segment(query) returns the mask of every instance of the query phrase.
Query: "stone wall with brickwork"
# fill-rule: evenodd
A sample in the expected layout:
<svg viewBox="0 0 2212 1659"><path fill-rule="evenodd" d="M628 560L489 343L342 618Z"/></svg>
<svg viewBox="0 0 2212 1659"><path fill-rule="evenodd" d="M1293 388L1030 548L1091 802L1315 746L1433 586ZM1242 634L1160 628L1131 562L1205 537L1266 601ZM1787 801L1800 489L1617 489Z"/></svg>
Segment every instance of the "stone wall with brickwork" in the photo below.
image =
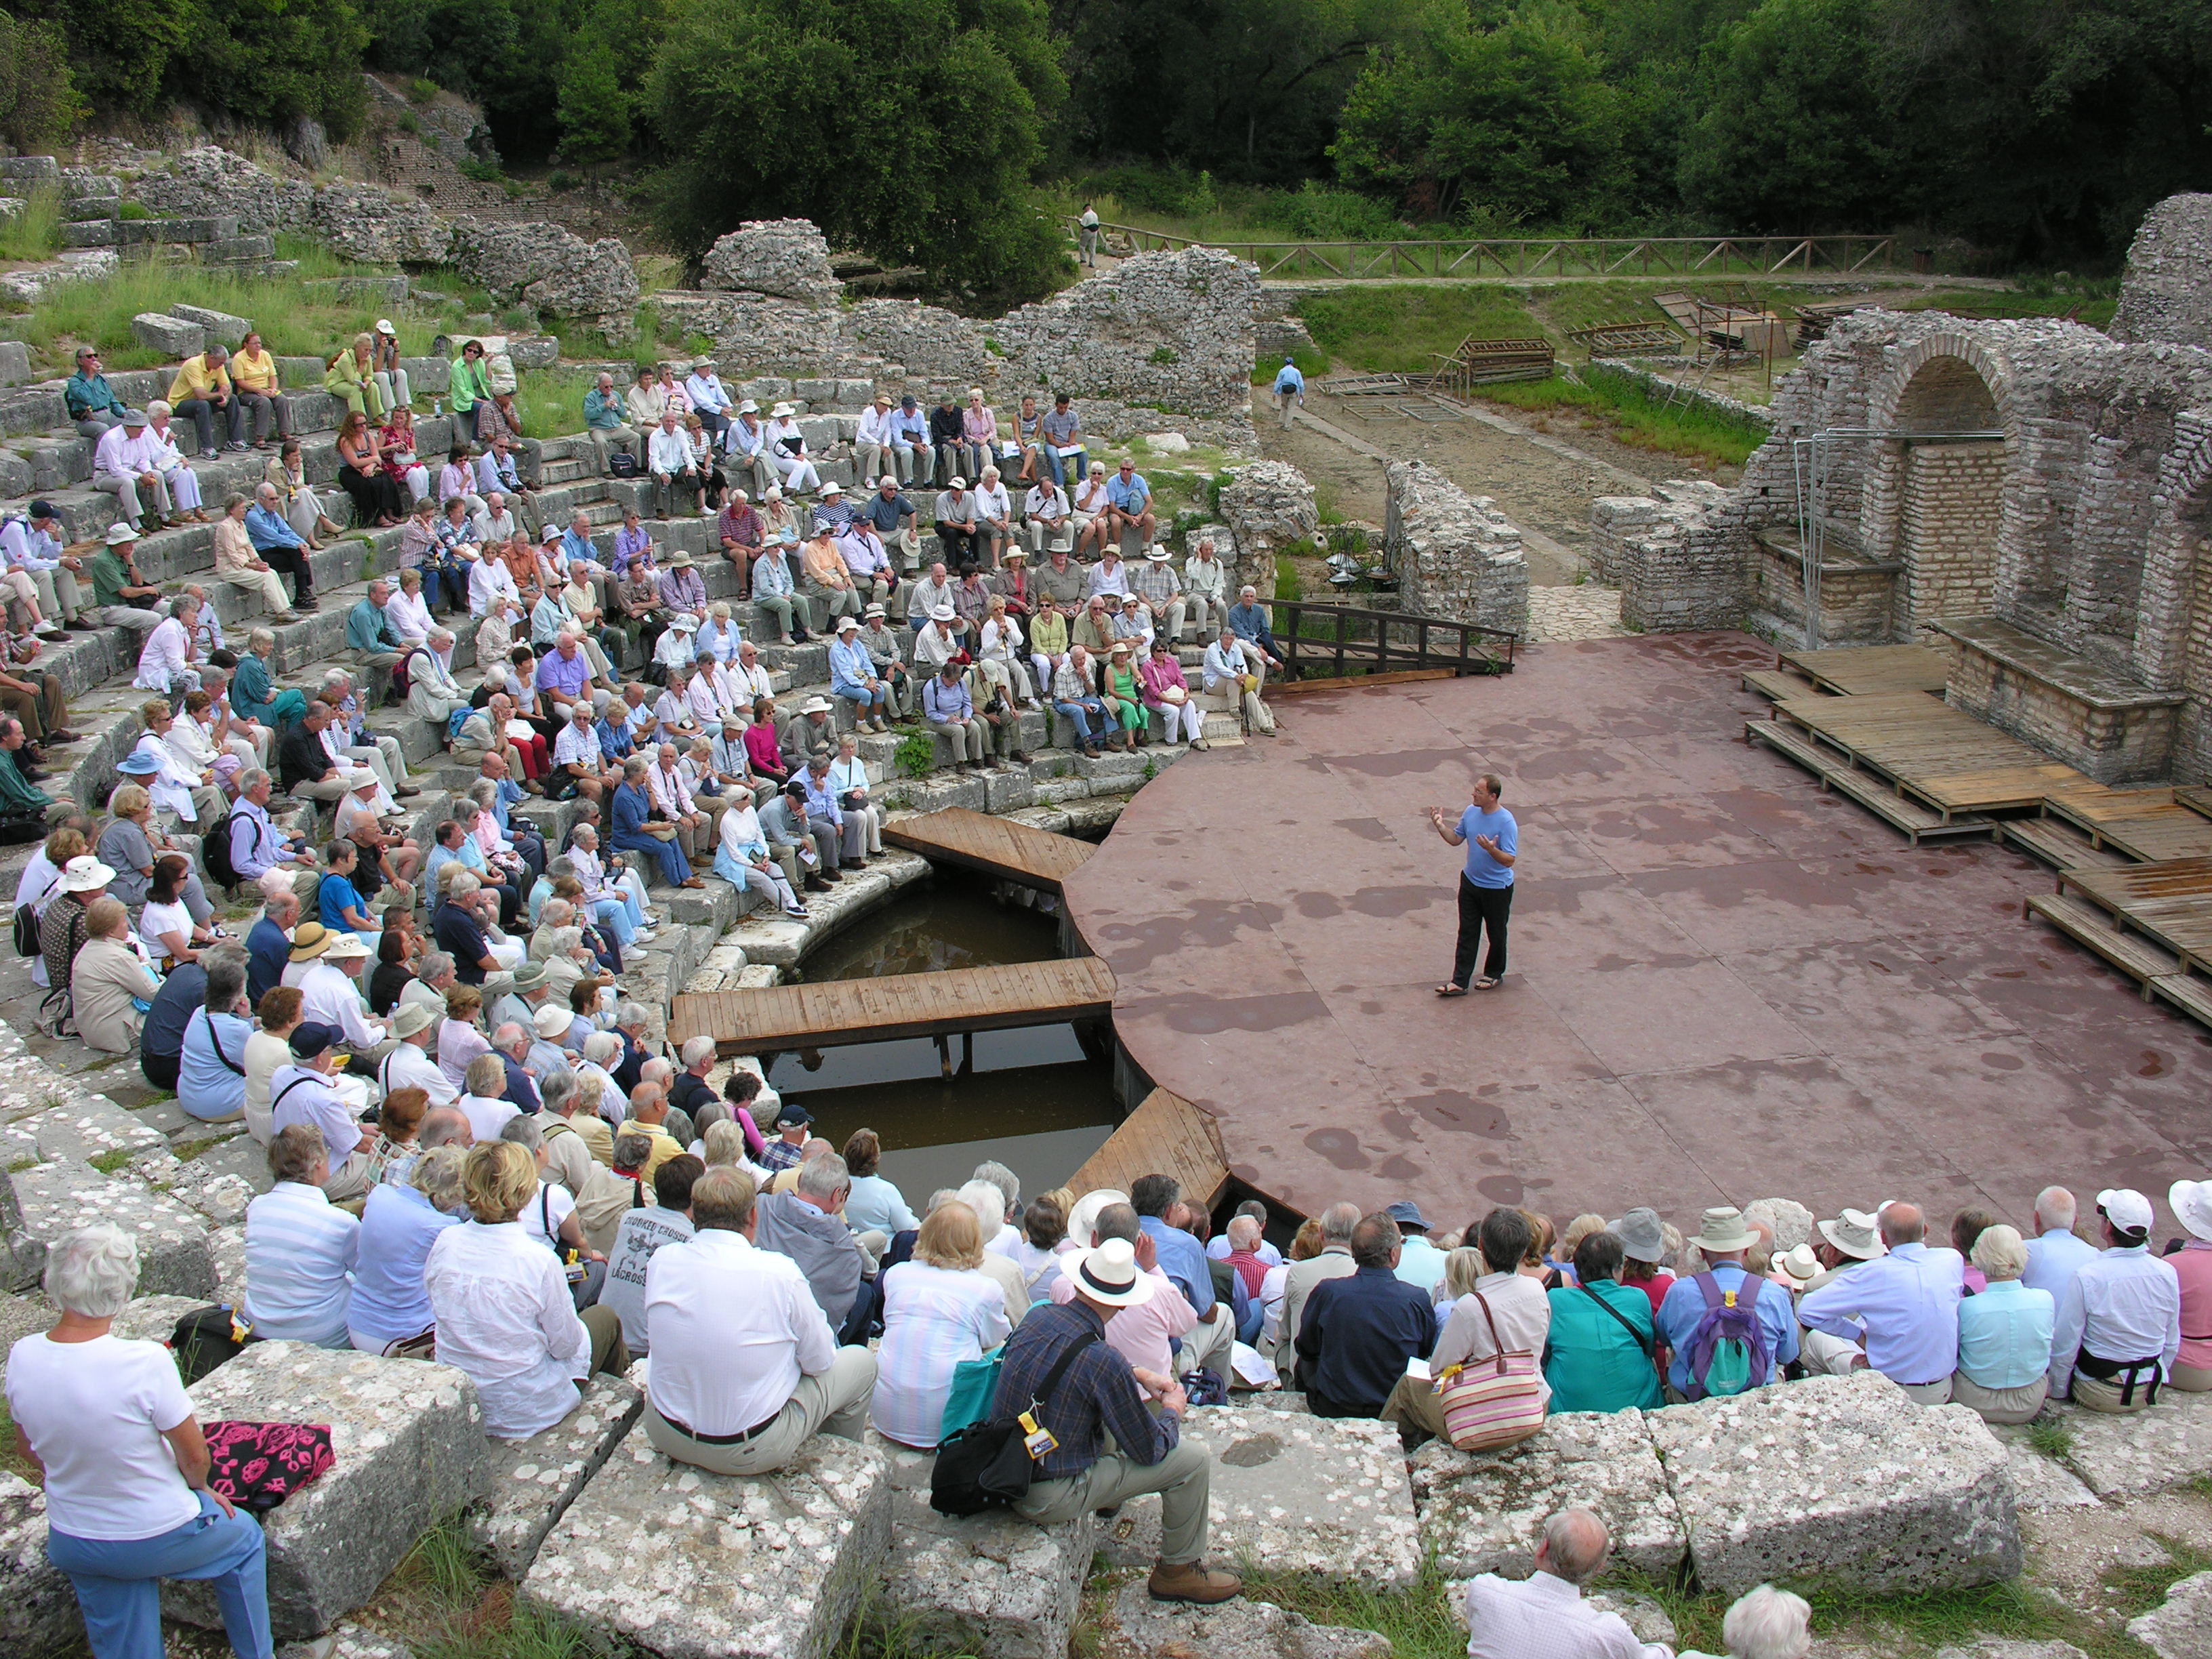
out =
<svg viewBox="0 0 2212 1659"><path fill-rule="evenodd" d="M1399 579L1406 608L1414 613L1522 634L1527 629L1528 574L1520 532L1487 496L1470 496L1442 473L1419 461L1392 463L1389 465L1384 537L1386 552Z"/></svg>
<svg viewBox="0 0 2212 1659"><path fill-rule="evenodd" d="M1915 620L1985 614L1993 598L2003 475L2002 447L1992 444L1913 445L1907 447L1902 458L1903 506L1900 516L1900 552L1909 573L1909 614Z"/></svg>
<svg viewBox="0 0 2212 1659"><path fill-rule="evenodd" d="M2118 304L2110 331L2113 339L2134 342L2164 342L2212 348L2212 195L2191 193L2167 198L2148 214L2130 247Z"/></svg>

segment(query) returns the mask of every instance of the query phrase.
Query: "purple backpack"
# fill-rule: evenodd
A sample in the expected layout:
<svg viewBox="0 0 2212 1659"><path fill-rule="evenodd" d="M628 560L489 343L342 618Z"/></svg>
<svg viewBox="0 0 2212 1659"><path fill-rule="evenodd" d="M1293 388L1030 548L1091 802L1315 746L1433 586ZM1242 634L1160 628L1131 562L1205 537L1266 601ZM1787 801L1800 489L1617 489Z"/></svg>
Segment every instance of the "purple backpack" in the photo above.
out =
<svg viewBox="0 0 2212 1659"><path fill-rule="evenodd" d="M1710 1270L1692 1279L1705 1299L1705 1311L1682 1348L1687 1377L1686 1397L1692 1401L1734 1395L1769 1381L1772 1358L1768 1337L1757 1314L1757 1301L1765 1280L1745 1273L1735 1290L1724 1291Z"/></svg>

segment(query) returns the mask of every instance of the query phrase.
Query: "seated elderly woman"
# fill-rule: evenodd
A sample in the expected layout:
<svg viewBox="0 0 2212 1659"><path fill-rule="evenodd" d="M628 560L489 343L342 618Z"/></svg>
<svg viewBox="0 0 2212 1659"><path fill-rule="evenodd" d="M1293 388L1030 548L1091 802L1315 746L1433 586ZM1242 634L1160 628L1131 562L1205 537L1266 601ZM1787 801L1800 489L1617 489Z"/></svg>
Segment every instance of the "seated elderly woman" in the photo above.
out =
<svg viewBox="0 0 2212 1659"><path fill-rule="evenodd" d="M955 1369L961 1361L978 1359L1005 1342L1011 1330L1002 1285L981 1271L984 1254L977 1217L965 1204L948 1202L922 1221L912 1259L890 1267L883 1276L884 1329L870 1413L878 1430L888 1439L927 1451L938 1445Z"/></svg>
<svg viewBox="0 0 2212 1659"><path fill-rule="evenodd" d="M387 1092L380 1106L375 1139L369 1152L373 1193L379 1183L405 1183L421 1154L420 1133L432 1105L427 1091L418 1087L398 1087Z"/></svg>
<svg viewBox="0 0 2212 1659"><path fill-rule="evenodd" d="M392 1357L427 1358L430 1352L434 1318L423 1281L423 1268L432 1246L444 1231L468 1219L460 1188L460 1172L466 1149L449 1143L415 1157L403 1180L386 1180L369 1192L361 1219L357 1264L347 1323L349 1340L356 1351ZM421 1090L395 1091L422 1098Z"/></svg>
<svg viewBox="0 0 2212 1659"><path fill-rule="evenodd" d="M1596 1218L1600 1230L1583 1233L1571 1256L1576 1282L1549 1290L1550 1334L1544 1374L1553 1390L1552 1410L1601 1412L1659 1408L1663 1403L1653 1358L1655 1338L1653 1314L1648 1297L1639 1290L1619 1282L1624 1260L1620 1239L1603 1229L1603 1218Z"/></svg>
<svg viewBox="0 0 2212 1659"><path fill-rule="evenodd" d="M1812 1650L1810 1631L1811 1607L1802 1597L1768 1584L1760 1584L1736 1600L1724 1615L1722 1630L1727 1656L1710 1656L1685 1650L1679 1659L1807 1659Z"/></svg>
<svg viewBox="0 0 2212 1659"><path fill-rule="evenodd" d="M328 1178L327 1149L321 1131L304 1122L276 1130L270 1141L266 1157L274 1185L247 1206L245 1229L246 1287L242 1311L246 1321L263 1338L295 1340L330 1348L347 1347L352 1272L357 1261L361 1222L331 1203L323 1188Z"/></svg>
<svg viewBox="0 0 2212 1659"><path fill-rule="evenodd" d="M103 1223L56 1239L45 1259L44 1291L61 1313L52 1328L15 1342L7 1357L6 1392L19 1456L36 1469L44 1489L46 1558L71 1580L96 1659L162 1659L159 1581L168 1578L210 1582L234 1651L243 1659L268 1659L272 1640L264 1589L264 1541L260 1525L209 1489L212 1459L172 1356L161 1342L118 1339L110 1327L132 1296L140 1272L136 1243L122 1230Z"/></svg>
<svg viewBox="0 0 2212 1659"><path fill-rule="evenodd" d="M2020 1424L2033 1420L2045 1403L2056 1307L2052 1294L2020 1283L2027 1264L2027 1247L2019 1232L2008 1225L1993 1224L1982 1229L1972 1247L1972 1263L1986 1279L1985 1288L1958 1303L1959 1366L1953 1377L1952 1402L1968 1406L1991 1423Z"/></svg>
<svg viewBox="0 0 2212 1659"><path fill-rule="evenodd" d="M71 962L69 977L76 1032L88 1048L100 1053L127 1054L137 1050L143 1009L161 990L161 981L133 945L128 911L118 898L103 895L85 909L85 942Z"/></svg>
<svg viewBox="0 0 2212 1659"><path fill-rule="evenodd" d="M536 1160L524 1146L502 1139L471 1147L463 1167L462 1189L476 1224L444 1230L431 1246L423 1273L435 1328L435 1358L465 1371L477 1384L487 1433L501 1439L523 1439L562 1421L577 1406L581 1385L597 1370L618 1375L629 1365L616 1313L602 1307L576 1313L565 1269L554 1253L527 1234L518 1218L539 1184Z"/></svg>

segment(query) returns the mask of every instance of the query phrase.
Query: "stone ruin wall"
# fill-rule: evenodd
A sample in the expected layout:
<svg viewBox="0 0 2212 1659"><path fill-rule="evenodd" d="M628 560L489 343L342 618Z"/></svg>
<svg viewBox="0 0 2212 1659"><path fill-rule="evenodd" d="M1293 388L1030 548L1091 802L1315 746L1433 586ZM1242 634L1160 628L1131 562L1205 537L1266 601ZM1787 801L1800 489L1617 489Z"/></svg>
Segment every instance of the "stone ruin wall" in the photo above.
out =
<svg viewBox="0 0 2212 1659"><path fill-rule="evenodd" d="M1407 610L1419 614L1521 634L1527 629L1528 574L1521 534L1488 496L1472 496L1424 462L1392 462L1388 466L1384 544Z"/></svg>
<svg viewBox="0 0 2212 1659"><path fill-rule="evenodd" d="M2180 194L2163 200L2148 214L2130 249L2118 307L2108 332L2112 339L2125 342L2158 342L2212 347L2212 194Z"/></svg>

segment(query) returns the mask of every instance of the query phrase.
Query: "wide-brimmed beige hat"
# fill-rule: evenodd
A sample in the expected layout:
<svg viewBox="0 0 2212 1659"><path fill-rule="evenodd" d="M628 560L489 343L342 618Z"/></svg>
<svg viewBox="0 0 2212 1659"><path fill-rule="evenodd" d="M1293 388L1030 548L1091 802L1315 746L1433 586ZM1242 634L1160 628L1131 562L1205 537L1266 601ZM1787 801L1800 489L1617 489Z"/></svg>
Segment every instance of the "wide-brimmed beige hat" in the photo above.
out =
<svg viewBox="0 0 2212 1659"><path fill-rule="evenodd" d="M1734 1206L1709 1206L1703 1212L1699 1232L1692 1242L1707 1254L1723 1254L1750 1249L1759 1243L1760 1235L1744 1221L1741 1210Z"/></svg>
<svg viewBox="0 0 2212 1659"><path fill-rule="evenodd" d="M82 854L69 860L64 866L59 884L59 890L71 893L97 890L108 885L114 878L117 872L91 854Z"/></svg>
<svg viewBox="0 0 2212 1659"><path fill-rule="evenodd" d="M2212 1181L2195 1181L2185 1179L2173 1182L2169 1190L2169 1206L2180 1224L2197 1238L2212 1243Z"/></svg>
<svg viewBox="0 0 2212 1659"><path fill-rule="evenodd" d="M349 931L337 931L331 934L325 954L325 960L357 959L366 958L369 953L367 945L357 935Z"/></svg>
<svg viewBox="0 0 2212 1659"><path fill-rule="evenodd" d="M303 962L320 957L329 950L331 936L330 931L319 922L303 922L295 929L289 959L294 962Z"/></svg>
<svg viewBox="0 0 2212 1659"><path fill-rule="evenodd" d="M1072 1251L1060 1258L1060 1269L1079 1294L1103 1304L1118 1308L1140 1306L1150 1300L1155 1289L1152 1281L1137 1266L1133 1244L1117 1237L1091 1249Z"/></svg>
<svg viewBox="0 0 2212 1659"><path fill-rule="evenodd" d="M110 526L104 534L103 539L106 544L112 546L133 543L139 538L138 532L132 526L125 523L118 522Z"/></svg>
<svg viewBox="0 0 2212 1659"><path fill-rule="evenodd" d="M1846 1207L1834 1221L1824 1220L1817 1224L1820 1233L1837 1251L1857 1260L1871 1260L1887 1254L1887 1247L1880 1237L1877 1216Z"/></svg>
<svg viewBox="0 0 2212 1659"><path fill-rule="evenodd" d="M392 1014L391 1028L394 1036L403 1039L419 1034L430 1027L437 1018L428 1006L419 1003L402 1003Z"/></svg>
<svg viewBox="0 0 2212 1659"><path fill-rule="evenodd" d="M808 700L799 710L800 714L829 714L833 712L834 705L827 699L817 696Z"/></svg>
<svg viewBox="0 0 2212 1659"><path fill-rule="evenodd" d="M781 419L791 416L793 412L793 406L788 402L779 402L774 405L770 412L772 418Z"/></svg>
<svg viewBox="0 0 2212 1659"><path fill-rule="evenodd" d="M538 1009L532 1018L532 1024L538 1036L544 1038L554 1038L566 1033L574 1023L574 1016L568 1009L552 1003L549 1003Z"/></svg>
<svg viewBox="0 0 2212 1659"><path fill-rule="evenodd" d="M1774 1270L1787 1279L1793 1289L1802 1291L1821 1271L1820 1263L1809 1244L1800 1244L1790 1250L1775 1257L1772 1263Z"/></svg>

